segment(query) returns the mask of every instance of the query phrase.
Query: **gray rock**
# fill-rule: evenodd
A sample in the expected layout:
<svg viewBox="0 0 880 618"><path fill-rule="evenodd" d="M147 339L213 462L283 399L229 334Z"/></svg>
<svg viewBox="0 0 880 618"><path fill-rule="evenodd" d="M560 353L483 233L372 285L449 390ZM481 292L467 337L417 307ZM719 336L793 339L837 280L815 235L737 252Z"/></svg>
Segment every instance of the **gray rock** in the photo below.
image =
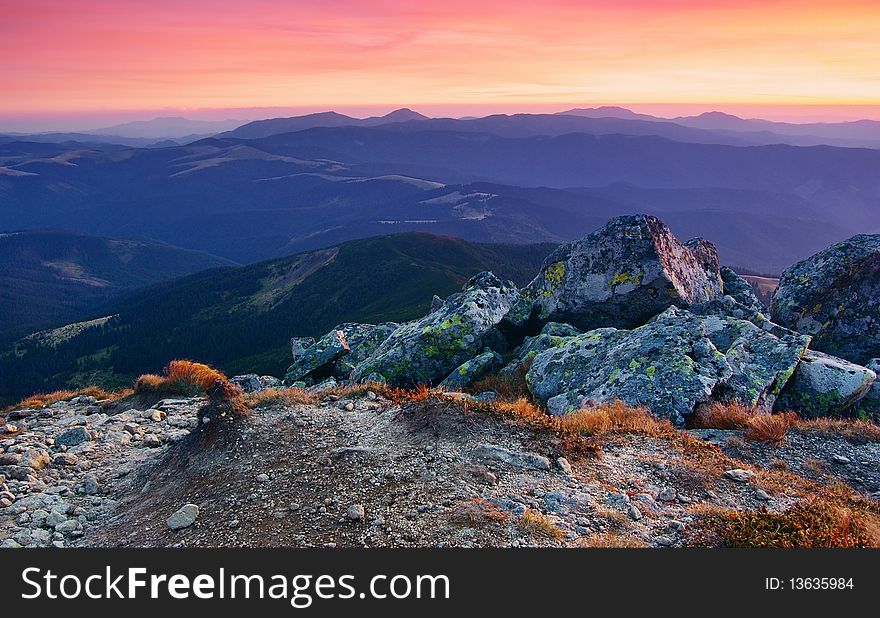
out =
<svg viewBox="0 0 880 618"><path fill-rule="evenodd" d="M869 369L819 352L808 350L804 355L793 376L782 391L776 404L776 410L793 410L805 419L854 413L855 407L859 400L868 393L876 379L877 374Z"/></svg>
<svg viewBox="0 0 880 618"><path fill-rule="evenodd" d="M492 373L496 372L501 368L503 361L501 355L489 349L472 359L465 362L457 368L441 382L440 387L446 390L455 390L465 388L472 385L475 382Z"/></svg>
<svg viewBox="0 0 880 618"><path fill-rule="evenodd" d="M63 432L55 438L55 443L57 447L64 446L71 447L76 446L92 439L91 435L86 428L79 426L81 427L75 427Z"/></svg>
<svg viewBox="0 0 880 618"><path fill-rule="evenodd" d="M349 353L350 348L343 331L339 330L334 330L322 337L312 346L302 351L295 359L294 363L289 367L284 379L284 384L290 384L304 379L314 372L329 365L339 358Z"/></svg>
<svg viewBox="0 0 880 618"><path fill-rule="evenodd" d="M273 376L265 375L260 377L259 379L262 389L270 389L281 388L283 385L283 381Z"/></svg>
<svg viewBox="0 0 880 618"><path fill-rule="evenodd" d="M365 510L363 505L359 504L354 504L349 506L347 510L347 516L349 520L356 521L360 521L364 520L365 516Z"/></svg>
<svg viewBox="0 0 880 618"><path fill-rule="evenodd" d="M264 387L259 376L256 374L246 374L234 376L229 380L239 386L246 393L261 391Z"/></svg>
<svg viewBox="0 0 880 618"><path fill-rule="evenodd" d="M359 381L373 373L381 374L392 386L410 386L422 383L438 383L464 362L474 357L498 338L496 327L518 299L519 292L513 283L503 281L491 273L483 272L468 281L462 292L454 294L445 300L442 307L422 318L402 325L389 336L368 358L358 365L352 376L352 380Z"/></svg>
<svg viewBox="0 0 880 618"><path fill-rule="evenodd" d="M716 387L730 378L733 372L729 363L708 337L701 317L675 307L670 307L647 324L631 331L603 328L565 339L559 347L544 351L536 356L526 376L528 387L536 399L546 404L551 414L566 414L592 403L610 402L619 399L631 405L647 405L657 415L681 425L697 404L708 401Z"/></svg>
<svg viewBox="0 0 880 618"><path fill-rule="evenodd" d="M551 467L549 459L535 453L518 451L513 451L499 446L488 444L479 444L473 452L474 457L481 459L500 461L514 467L528 469L545 470L549 471Z"/></svg>
<svg viewBox="0 0 880 618"><path fill-rule="evenodd" d="M564 474L568 475L572 475L572 467L570 463L567 458L563 457L558 457L556 461L558 467L562 470Z"/></svg>
<svg viewBox="0 0 880 618"><path fill-rule="evenodd" d="M316 341L313 337L294 337L290 339L291 354L294 359L296 359L307 349L314 345Z"/></svg>
<svg viewBox="0 0 880 618"><path fill-rule="evenodd" d="M759 313L763 313L766 309L755 293L751 285L734 271L726 266L722 266L720 270L722 281L724 294L733 298L736 302L753 311Z"/></svg>
<svg viewBox="0 0 880 618"><path fill-rule="evenodd" d="M861 234L834 245L791 267L784 272L774 295L771 312L773 320L782 325L813 336L811 348L861 364L867 363L871 358L880 357L880 235Z"/></svg>
<svg viewBox="0 0 880 618"><path fill-rule="evenodd" d="M675 238L667 227L656 217L645 215L615 217L602 228L579 240L563 245L546 259L541 271L523 292L523 298L532 303L534 309L518 307L509 319L514 324L524 321L523 315L536 312L539 319L566 322L585 329L604 327L631 328L642 324L671 305L685 306L710 300L722 296L722 283L717 253L713 245L700 239L690 242L688 247Z"/></svg>
<svg viewBox="0 0 880 618"><path fill-rule="evenodd" d="M880 379L874 381L871 387L858 404L855 410L855 415L862 419L872 420L876 423L880 424ZM866 367L880 377L880 358L874 358L867 363Z"/></svg>
<svg viewBox="0 0 880 618"><path fill-rule="evenodd" d="M732 469L724 472L723 475L725 477L736 482L742 483L746 483L754 477L754 472L749 470L741 469Z"/></svg>
<svg viewBox="0 0 880 618"><path fill-rule="evenodd" d="M194 504L186 504L168 518L166 522L169 527L174 530L184 529L192 525L196 520L199 514L199 507Z"/></svg>

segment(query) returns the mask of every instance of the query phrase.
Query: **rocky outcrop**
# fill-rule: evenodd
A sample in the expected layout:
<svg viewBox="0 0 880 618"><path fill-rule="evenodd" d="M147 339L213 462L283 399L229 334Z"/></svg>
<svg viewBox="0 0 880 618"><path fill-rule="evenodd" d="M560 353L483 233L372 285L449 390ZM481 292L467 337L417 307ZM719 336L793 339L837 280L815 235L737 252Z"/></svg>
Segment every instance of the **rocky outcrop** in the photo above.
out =
<svg viewBox="0 0 880 618"><path fill-rule="evenodd" d="M856 415L861 418L867 420L871 420L876 423L880 423L880 379L877 379L861 401L859 403L856 410ZM880 377L880 358L871 359L867 364L866 368L872 371Z"/></svg>
<svg viewBox="0 0 880 618"><path fill-rule="evenodd" d="M389 322L377 325L356 323L342 323L310 346L300 350L293 363L288 370L284 382L289 385L299 381L312 382L311 378L325 378L330 375L339 380L347 380L357 364L366 359L400 325L396 323ZM304 338L300 338L302 343L308 340Z"/></svg>
<svg viewBox="0 0 880 618"><path fill-rule="evenodd" d="M645 325L630 331L611 328L596 329L567 339L558 346L540 353L535 357L527 374L527 383L534 396L546 405L551 414L565 414L587 405L619 399L629 404L650 406L655 414L681 425L697 404L709 400L717 386L730 378L733 372L729 364L707 335L701 318L684 310L671 307Z"/></svg>
<svg viewBox="0 0 880 618"><path fill-rule="evenodd" d="M547 258L541 271L523 292L525 302L518 305L509 318L511 324L521 324L530 317L565 322L586 329L601 327L631 328L642 324L671 305L682 307L715 299L722 295L722 283L717 253L713 245L699 238L688 245L681 243L659 219L646 215L616 217L602 228L579 240L563 245Z"/></svg>
<svg viewBox="0 0 880 618"><path fill-rule="evenodd" d="M854 410L856 404L869 392L878 375L872 370L820 352L808 350L804 355L793 377L782 391L776 406L778 410L795 410L801 417L810 418L844 415Z"/></svg>
<svg viewBox="0 0 880 618"><path fill-rule="evenodd" d="M462 292L450 296L440 306L423 318L401 325L354 370L352 379L359 381L372 374L384 377L390 385L407 386L422 383L437 384L463 363L475 357L486 347L498 348L500 339L496 328L519 298L519 292L512 282L503 281L491 273L483 272L468 281Z"/></svg>
<svg viewBox="0 0 880 618"><path fill-rule="evenodd" d="M857 235L820 252L788 269L783 273L774 297L771 311L773 320L784 326L814 336L811 348L862 364L880 355L880 235Z"/></svg>
<svg viewBox="0 0 880 618"><path fill-rule="evenodd" d="M446 377L440 385L440 387L446 390L455 390L465 388L470 386L477 381L490 374L498 371L502 366L503 361L501 355L491 350L487 349L483 353L461 365Z"/></svg>
<svg viewBox="0 0 880 618"><path fill-rule="evenodd" d="M779 338L744 320L713 315L701 316L672 306L645 325L631 331L605 328L570 337L561 338L535 356L527 376L530 391L555 414L565 414L583 406L619 399L633 405L646 405L657 415L682 425L696 405L713 399L734 400L769 410L796 367L809 341L809 337L793 334Z"/></svg>

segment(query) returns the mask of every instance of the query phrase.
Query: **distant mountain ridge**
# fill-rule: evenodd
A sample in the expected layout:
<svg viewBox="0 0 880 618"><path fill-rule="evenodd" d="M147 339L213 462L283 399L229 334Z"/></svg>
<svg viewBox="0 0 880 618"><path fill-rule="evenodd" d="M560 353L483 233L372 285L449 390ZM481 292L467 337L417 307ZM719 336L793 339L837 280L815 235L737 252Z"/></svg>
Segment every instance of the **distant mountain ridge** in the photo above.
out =
<svg viewBox="0 0 880 618"><path fill-rule="evenodd" d="M185 275L202 270L232 264L228 260L151 241L123 240L94 237L64 232L44 231L0 234L0 338L61 324L80 318L97 307L139 287Z"/></svg>
<svg viewBox="0 0 880 618"><path fill-rule="evenodd" d="M358 240L323 249L242 267L223 267L147 287L96 309L95 320L88 324L25 339L0 352L0 404L31 393L64 387L80 380L118 386L128 384L134 376L147 371L156 371L172 358L197 358L232 372L250 370L281 374L289 363L289 337L304 335L319 335L341 322L406 321L428 311L434 293L445 295L455 292L478 271L490 270L521 285L528 283L554 245L493 245L469 243L455 238L409 233Z"/></svg>

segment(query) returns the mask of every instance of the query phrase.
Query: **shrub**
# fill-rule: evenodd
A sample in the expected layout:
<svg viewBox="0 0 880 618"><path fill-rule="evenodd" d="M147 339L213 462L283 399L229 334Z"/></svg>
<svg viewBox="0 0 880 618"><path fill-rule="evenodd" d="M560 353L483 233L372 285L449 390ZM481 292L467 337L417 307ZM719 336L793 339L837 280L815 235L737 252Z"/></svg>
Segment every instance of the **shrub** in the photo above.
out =
<svg viewBox="0 0 880 618"><path fill-rule="evenodd" d="M600 435L608 432L637 433L655 435L672 428L668 422L661 421L654 417L647 408L640 406L631 406L619 400L608 403L603 403L591 408L586 408L565 416L557 417L557 422L561 431L578 433L590 435Z"/></svg>
<svg viewBox="0 0 880 618"><path fill-rule="evenodd" d="M115 400L131 394L131 390L107 391L98 387L91 386L76 390L61 390L43 394L35 394L11 406L7 407L4 411L19 409L36 408L44 408L58 402L72 399L79 396L92 396L99 400Z"/></svg>

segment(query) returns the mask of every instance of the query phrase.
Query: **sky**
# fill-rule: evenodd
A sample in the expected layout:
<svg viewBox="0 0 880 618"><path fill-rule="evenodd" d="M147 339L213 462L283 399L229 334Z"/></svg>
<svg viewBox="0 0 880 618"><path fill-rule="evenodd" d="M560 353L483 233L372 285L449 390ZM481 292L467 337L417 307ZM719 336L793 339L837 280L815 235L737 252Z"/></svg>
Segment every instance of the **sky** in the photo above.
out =
<svg viewBox="0 0 880 618"><path fill-rule="evenodd" d="M607 104L668 116L718 109L745 116L797 121L880 118L880 1L874 0L209 0L0 0L0 127L87 128L156 115L182 115L195 118L255 118L283 110L305 112L331 109L363 116L407 106L431 115L455 116L518 111L542 112Z"/></svg>

